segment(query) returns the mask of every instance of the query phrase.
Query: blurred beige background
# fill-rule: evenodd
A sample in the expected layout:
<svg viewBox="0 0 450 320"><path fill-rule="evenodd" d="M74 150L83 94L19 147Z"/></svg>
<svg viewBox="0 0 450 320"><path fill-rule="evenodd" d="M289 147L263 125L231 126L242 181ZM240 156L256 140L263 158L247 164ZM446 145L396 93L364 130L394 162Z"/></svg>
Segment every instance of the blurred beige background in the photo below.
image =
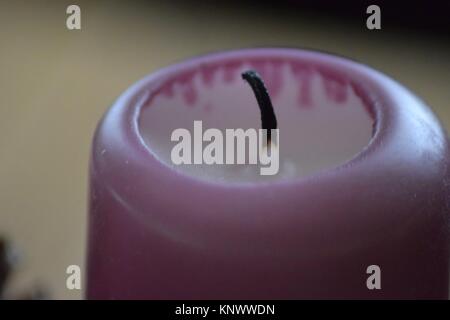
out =
<svg viewBox="0 0 450 320"><path fill-rule="evenodd" d="M361 13L360 25L343 23L330 17L318 17L299 10L272 10L260 12L250 5L227 6L210 4L199 7L191 3L176 2L52 1L0 1L0 234L6 235L23 253L22 263L10 282L10 292L17 292L39 283L49 288L52 298L82 298L81 291L68 291L65 286L66 267L71 264L84 265L86 221L87 168L91 138L96 124L106 109L123 90L146 74L176 61L199 54L227 49L265 45L307 47L338 53L364 62L392 76L410 88L431 105L446 127L450 129L450 45L441 36L384 28L380 31L368 31L365 27L365 13ZM73 3L80 5L82 12L82 31L70 31L66 29L66 7Z"/></svg>

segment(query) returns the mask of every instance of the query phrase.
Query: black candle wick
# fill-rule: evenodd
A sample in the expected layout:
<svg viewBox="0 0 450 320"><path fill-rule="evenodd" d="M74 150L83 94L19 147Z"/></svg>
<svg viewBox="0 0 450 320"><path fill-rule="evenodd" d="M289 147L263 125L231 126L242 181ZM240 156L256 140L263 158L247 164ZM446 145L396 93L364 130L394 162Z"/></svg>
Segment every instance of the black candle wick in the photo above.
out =
<svg viewBox="0 0 450 320"><path fill-rule="evenodd" d="M242 78L248 82L252 89L255 95L258 104L260 109L261 115L262 129L267 129L267 144L270 145L271 141L271 129L277 129L277 121L269 94L260 75L256 71L252 70L249 70L242 73Z"/></svg>

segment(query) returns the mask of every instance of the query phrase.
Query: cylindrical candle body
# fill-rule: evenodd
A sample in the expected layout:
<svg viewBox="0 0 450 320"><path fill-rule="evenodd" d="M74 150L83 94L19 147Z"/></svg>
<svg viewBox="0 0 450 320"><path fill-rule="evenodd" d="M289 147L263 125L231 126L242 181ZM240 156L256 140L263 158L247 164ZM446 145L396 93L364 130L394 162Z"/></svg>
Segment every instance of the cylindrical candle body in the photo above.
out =
<svg viewBox="0 0 450 320"><path fill-rule="evenodd" d="M449 148L446 135L431 111L409 91L391 79L370 68L352 61L321 53L290 49L251 49L199 57L159 71L138 82L119 98L100 123L94 139L90 169L90 188L87 297L95 299L281 299L316 298L447 298L449 281L449 231L450 183ZM258 126L258 113L253 101L254 121L245 107L251 99L236 89L240 85L248 91L248 87L239 77L240 72L249 66L260 72L266 81L279 117L280 135L280 177L260 178L241 168L206 167L202 169L180 169L168 162L171 129L181 126L192 128L192 119L205 120L210 126L223 127ZM334 143L324 146L333 135L339 135L339 126L333 127L334 118L347 111L343 121L349 117L373 119L373 134L359 152L346 143L349 137L341 136L343 147ZM368 289L368 267L374 265L380 268L381 289ZM314 135L305 135L306 125L328 117L331 124L318 128ZM366 139L358 140L366 125L358 129L355 122L354 136L357 147ZM236 121L223 108L243 108ZM314 115L315 109L335 103L335 108ZM321 85L310 84L314 74L321 78ZM178 93L182 98L183 110L176 104ZM331 154L339 154L330 164L326 162ZM219 89L223 83L230 86L230 91ZM295 121L305 121L298 128ZM290 96L297 106L290 105ZM310 149L301 149L310 142Z"/></svg>

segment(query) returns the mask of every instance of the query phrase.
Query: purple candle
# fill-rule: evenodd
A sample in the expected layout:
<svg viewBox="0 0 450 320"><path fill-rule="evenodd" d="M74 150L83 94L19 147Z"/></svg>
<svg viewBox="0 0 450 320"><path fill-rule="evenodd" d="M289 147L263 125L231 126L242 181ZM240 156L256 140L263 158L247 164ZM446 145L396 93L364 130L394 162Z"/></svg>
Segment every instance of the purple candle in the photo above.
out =
<svg viewBox="0 0 450 320"><path fill-rule="evenodd" d="M150 75L129 88L109 110L99 125L94 139L90 170L90 196L87 299L281 299L320 298L447 298L449 278L448 222L450 186L449 146L446 135L436 118L423 102L395 81L364 65L328 54L292 49L252 49L202 56L164 69ZM203 128L260 128L260 117L255 96L240 75L248 69L256 70L265 82L274 106L279 128L279 172L274 175L260 175L258 165L228 165L218 164L176 165L171 160L171 135L176 128L194 129L194 121L202 121ZM373 265L379 267L380 288L368 288L369 271Z"/></svg>

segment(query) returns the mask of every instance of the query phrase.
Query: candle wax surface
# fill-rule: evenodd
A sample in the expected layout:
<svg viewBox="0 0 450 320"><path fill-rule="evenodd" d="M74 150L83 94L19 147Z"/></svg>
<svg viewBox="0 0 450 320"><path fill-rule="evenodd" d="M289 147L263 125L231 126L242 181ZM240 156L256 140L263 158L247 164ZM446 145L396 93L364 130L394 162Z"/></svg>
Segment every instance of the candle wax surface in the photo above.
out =
<svg viewBox="0 0 450 320"><path fill-rule="evenodd" d="M139 123L139 130L146 144L158 159L179 171L194 177L211 181L237 182L241 183L295 178L307 176L322 169L340 165L349 160L366 146L370 140L373 129L373 120L363 102L355 92L351 84L343 78L333 77L314 68L294 61L289 62L273 59L261 59L254 61L239 61L223 65L205 65L194 71L189 71L166 80L144 100ZM241 77L242 72L249 69L256 70L261 76L266 85L272 100L277 118L280 136L279 147L279 159L280 167L277 174L264 176L260 174L259 164L188 164L174 165L171 159L171 151L176 142L170 140L172 132L178 128L186 128L193 134L193 122L201 119L204 131L209 128L218 128L224 133L226 129L247 128L261 128L260 112L254 94Z"/></svg>
<svg viewBox="0 0 450 320"><path fill-rule="evenodd" d="M424 102L396 81L361 63L328 54L298 49L262 48L213 54L191 59L150 74L123 93L100 122L94 138L90 168L90 187L87 297L91 299L298 299L327 298L390 299L447 299L449 291L449 266L450 150L447 136L438 120ZM192 130L194 120L202 120L204 128L260 128L260 114L253 92L241 77L240 72L253 68L262 76L272 97L280 131L280 172L274 176L260 176L257 166L239 165L172 165L169 153L175 143L170 141L172 130L180 128ZM381 271L381 290L372 290L367 287L368 267L378 265Z"/></svg>

